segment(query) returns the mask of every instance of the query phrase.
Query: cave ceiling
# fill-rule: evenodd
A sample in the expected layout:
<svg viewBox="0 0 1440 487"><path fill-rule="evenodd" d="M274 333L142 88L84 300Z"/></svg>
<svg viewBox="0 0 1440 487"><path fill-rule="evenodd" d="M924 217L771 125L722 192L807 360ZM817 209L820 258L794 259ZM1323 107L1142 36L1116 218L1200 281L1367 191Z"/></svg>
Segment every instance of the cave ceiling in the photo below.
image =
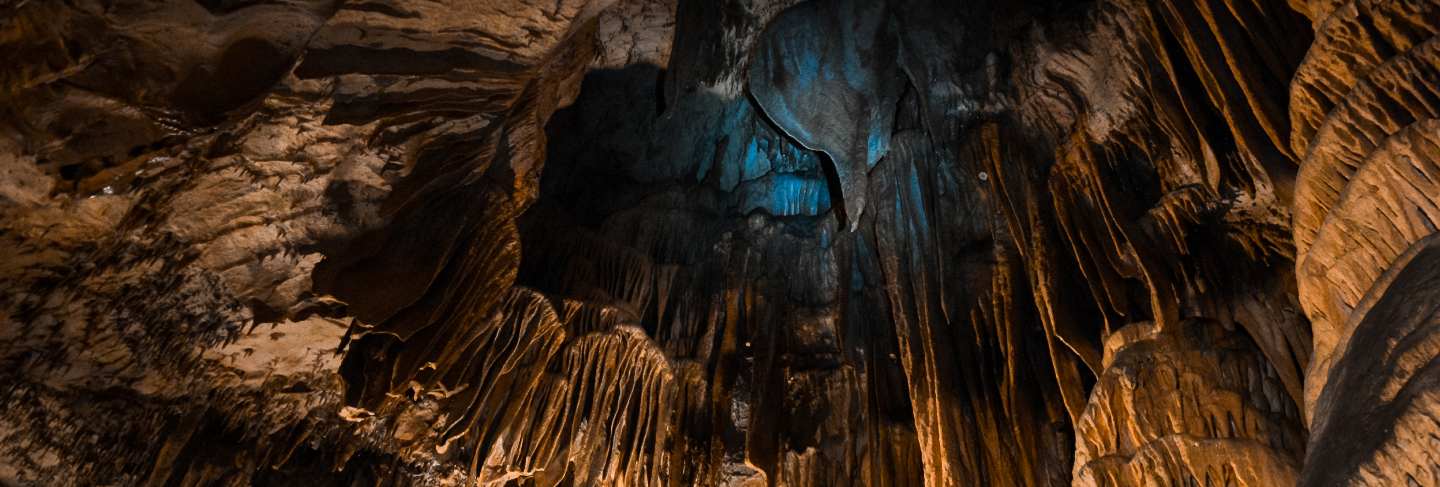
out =
<svg viewBox="0 0 1440 487"><path fill-rule="evenodd" d="M1438 0L0 0L0 485L895 486L1440 485L1440 21Z"/></svg>

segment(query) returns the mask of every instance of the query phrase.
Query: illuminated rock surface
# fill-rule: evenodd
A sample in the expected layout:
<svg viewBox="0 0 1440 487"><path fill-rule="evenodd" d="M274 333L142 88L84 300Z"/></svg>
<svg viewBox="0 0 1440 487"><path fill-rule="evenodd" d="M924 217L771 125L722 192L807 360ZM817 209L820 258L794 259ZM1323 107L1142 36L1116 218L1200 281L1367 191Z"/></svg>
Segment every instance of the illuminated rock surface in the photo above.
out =
<svg viewBox="0 0 1440 487"><path fill-rule="evenodd" d="M893 485L1438 485L1440 290L1440 3L1429 0L1038 0L1034 2L917 0L36 0L0 3L0 400L0 485Z"/></svg>

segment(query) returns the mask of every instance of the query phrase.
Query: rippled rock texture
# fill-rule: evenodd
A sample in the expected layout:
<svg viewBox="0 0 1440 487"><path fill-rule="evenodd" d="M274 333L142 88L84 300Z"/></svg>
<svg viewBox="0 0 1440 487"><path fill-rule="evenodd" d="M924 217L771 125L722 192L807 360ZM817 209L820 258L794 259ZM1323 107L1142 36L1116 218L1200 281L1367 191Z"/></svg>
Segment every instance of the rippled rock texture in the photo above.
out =
<svg viewBox="0 0 1440 487"><path fill-rule="evenodd" d="M1440 294L1440 2L1426 0L663 0L0 0L0 481L0 485L788 485L1438 485Z"/></svg>

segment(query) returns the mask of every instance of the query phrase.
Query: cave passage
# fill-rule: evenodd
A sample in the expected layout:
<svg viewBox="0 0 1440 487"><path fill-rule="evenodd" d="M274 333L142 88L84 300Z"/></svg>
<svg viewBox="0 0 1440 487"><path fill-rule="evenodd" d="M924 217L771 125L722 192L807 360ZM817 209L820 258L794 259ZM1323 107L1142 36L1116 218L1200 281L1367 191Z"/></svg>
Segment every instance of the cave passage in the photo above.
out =
<svg viewBox="0 0 1440 487"><path fill-rule="evenodd" d="M40 485L847 486L1438 485L1440 318L1440 1L1431 0L302 0L79 0L0 2L0 487Z"/></svg>

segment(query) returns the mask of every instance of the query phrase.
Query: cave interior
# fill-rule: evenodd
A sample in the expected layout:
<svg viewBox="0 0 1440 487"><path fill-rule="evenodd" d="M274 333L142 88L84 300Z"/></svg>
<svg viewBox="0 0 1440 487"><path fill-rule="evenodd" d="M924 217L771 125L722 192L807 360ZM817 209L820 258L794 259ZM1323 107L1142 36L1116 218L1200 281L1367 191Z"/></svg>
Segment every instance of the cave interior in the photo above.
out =
<svg viewBox="0 0 1440 487"><path fill-rule="evenodd" d="M1440 485L1440 111L1440 0L0 0L0 485L96 485L871 486Z"/></svg>

